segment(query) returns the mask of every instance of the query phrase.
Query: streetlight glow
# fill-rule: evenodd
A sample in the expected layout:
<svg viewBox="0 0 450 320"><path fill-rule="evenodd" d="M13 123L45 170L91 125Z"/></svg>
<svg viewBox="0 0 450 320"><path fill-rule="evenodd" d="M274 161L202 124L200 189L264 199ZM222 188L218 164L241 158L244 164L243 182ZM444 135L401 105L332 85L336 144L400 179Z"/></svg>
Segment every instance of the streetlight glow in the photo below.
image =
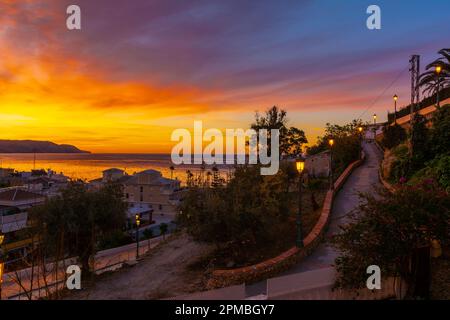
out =
<svg viewBox="0 0 450 320"><path fill-rule="evenodd" d="M393 97L394 101L397 101L398 100L398 96L395 94Z"/></svg>
<svg viewBox="0 0 450 320"><path fill-rule="evenodd" d="M363 129L361 126L359 127L358 128L359 133L362 133Z"/></svg>
<svg viewBox="0 0 450 320"><path fill-rule="evenodd" d="M441 73L442 69L443 68L439 65L438 64L435 68L435 72L439 75Z"/></svg>
<svg viewBox="0 0 450 320"><path fill-rule="evenodd" d="M0 244L1 246L4 240L5 236L4 234L0 234Z"/></svg>

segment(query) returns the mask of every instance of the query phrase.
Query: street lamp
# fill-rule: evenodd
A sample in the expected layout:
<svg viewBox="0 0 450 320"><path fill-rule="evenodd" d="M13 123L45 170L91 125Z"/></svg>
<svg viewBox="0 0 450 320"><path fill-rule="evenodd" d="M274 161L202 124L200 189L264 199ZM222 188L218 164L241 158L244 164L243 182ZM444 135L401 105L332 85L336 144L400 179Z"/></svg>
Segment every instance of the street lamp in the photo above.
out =
<svg viewBox="0 0 450 320"><path fill-rule="evenodd" d="M330 147L330 189L333 190L334 190L333 172L333 151L334 139L330 138L328 141L328 143Z"/></svg>
<svg viewBox="0 0 450 320"><path fill-rule="evenodd" d="M296 247L298 248L302 248L303 246L302 227L301 221L302 201L302 179L303 173L305 166L305 162L303 158L300 158L296 160L296 168L299 174L299 185L298 206L298 210L296 220L297 233L296 240Z"/></svg>
<svg viewBox="0 0 450 320"><path fill-rule="evenodd" d="M393 96L394 102L394 124L396 124L397 110L397 104L398 96L396 94Z"/></svg>
<svg viewBox="0 0 450 320"><path fill-rule="evenodd" d="M0 230L0 300L2 300L2 288L3 274L4 268L3 251L2 246L5 236L5 235L1 233L1 228Z"/></svg>
<svg viewBox="0 0 450 320"><path fill-rule="evenodd" d="M359 137L359 151L360 159L362 159L362 137L363 127L361 126L358 127Z"/></svg>
<svg viewBox="0 0 450 320"><path fill-rule="evenodd" d="M135 215L136 229L136 262L139 258L139 233L140 219L140 215L138 214Z"/></svg>
<svg viewBox="0 0 450 320"><path fill-rule="evenodd" d="M437 104L436 104L439 109L440 106L439 96L440 86L440 74L442 70L442 67L439 65L438 64L435 68L435 70L437 77Z"/></svg>

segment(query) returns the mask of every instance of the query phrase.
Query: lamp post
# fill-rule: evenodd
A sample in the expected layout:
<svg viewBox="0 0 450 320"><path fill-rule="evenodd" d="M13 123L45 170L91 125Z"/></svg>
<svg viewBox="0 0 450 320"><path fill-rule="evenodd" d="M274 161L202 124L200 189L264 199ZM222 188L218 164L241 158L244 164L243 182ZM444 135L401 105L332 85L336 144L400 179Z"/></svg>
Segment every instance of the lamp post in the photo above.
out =
<svg viewBox="0 0 450 320"><path fill-rule="evenodd" d="M333 151L334 139L331 139L331 137L328 141L330 148L330 189L333 190L334 190L333 172Z"/></svg>
<svg viewBox="0 0 450 320"><path fill-rule="evenodd" d="M436 104L439 109L440 106L439 96L440 86L440 74L442 70L442 67L439 65L438 64L435 68L435 70L437 77L437 102Z"/></svg>
<svg viewBox="0 0 450 320"><path fill-rule="evenodd" d="M363 127L361 126L358 127L359 137L359 158L362 159L362 139Z"/></svg>
<svg viewBox="0 0 450 320"><path fill-rule="evenodd" d="M302 248L303 246L302 225L301 221L302 201L302 178L305 165L305 162L303 158L300 158L296 160L296 168L299 174L299 185L298 206L298 210L296 220L297 235L296 236L296 247L298 248Z"/></svg>
<svg viewBox="0 0 450 320"><path fill-rule="evenodd" d="M377 115L375 114L373 114L373 125L374 123L373 134L374 134L373 139L375 142L376 138L376 127Z"/></svg>
<svg viewBox="0 0 450 320"><path fill-rule="evenodd" d="M3 275L4 267L3 250L2 245L5 237L4 234L1 233L1 228L0 230L0 300L2 300L2 287Z"/></svg>
<svg viewBox="0 0 450 320"><path fill-rule="evenodd" d="M140 259L139 258L139 233L140 219L140 215L138 214L135 215L136 231L136 260Z"/></svg>
<svg viewBox="0 0 450 320"><path fill-rule="evenodd" d="M394 124L396 124L396 120L397 116L396 114L397 110L397 103L398 97L396 94L393 96L394 102Z"/></svg>

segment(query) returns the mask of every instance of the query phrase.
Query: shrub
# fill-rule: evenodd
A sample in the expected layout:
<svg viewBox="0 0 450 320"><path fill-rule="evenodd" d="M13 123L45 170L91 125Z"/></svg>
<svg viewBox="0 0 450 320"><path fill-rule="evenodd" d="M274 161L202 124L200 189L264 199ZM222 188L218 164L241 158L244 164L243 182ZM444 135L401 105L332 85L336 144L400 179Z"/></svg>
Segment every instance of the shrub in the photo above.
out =
<svg viewBox="0 0 450 320"><path fill-rule="evenodd" d="M394 183L397 183L403 177L407 177L409 172L410 166L409 150L407 146L403 144L393 148L391 153L397 158L392 163L389 175L389 180Z"/></svg>

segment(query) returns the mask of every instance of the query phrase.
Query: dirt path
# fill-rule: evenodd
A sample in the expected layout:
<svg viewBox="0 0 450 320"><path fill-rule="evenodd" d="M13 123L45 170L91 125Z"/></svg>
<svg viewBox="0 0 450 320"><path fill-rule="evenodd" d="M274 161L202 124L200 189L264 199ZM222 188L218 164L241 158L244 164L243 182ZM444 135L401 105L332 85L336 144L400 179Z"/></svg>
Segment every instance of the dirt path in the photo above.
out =
<svg viewBox="0 0 450 320"><path fill-rule="evenodd" d="M104 276L100 276L92 287L83 289L80 291L69 295L67 299L87 299L91 300L108 299L158 299L176 296L196 291L203 290L203 271L188 267L192 264L196 262L210 252L211 247L207 245L195 242L185 234L181 234L172 237L171 239L154 249L150 255L145 257L136 265Z"/></svg>

